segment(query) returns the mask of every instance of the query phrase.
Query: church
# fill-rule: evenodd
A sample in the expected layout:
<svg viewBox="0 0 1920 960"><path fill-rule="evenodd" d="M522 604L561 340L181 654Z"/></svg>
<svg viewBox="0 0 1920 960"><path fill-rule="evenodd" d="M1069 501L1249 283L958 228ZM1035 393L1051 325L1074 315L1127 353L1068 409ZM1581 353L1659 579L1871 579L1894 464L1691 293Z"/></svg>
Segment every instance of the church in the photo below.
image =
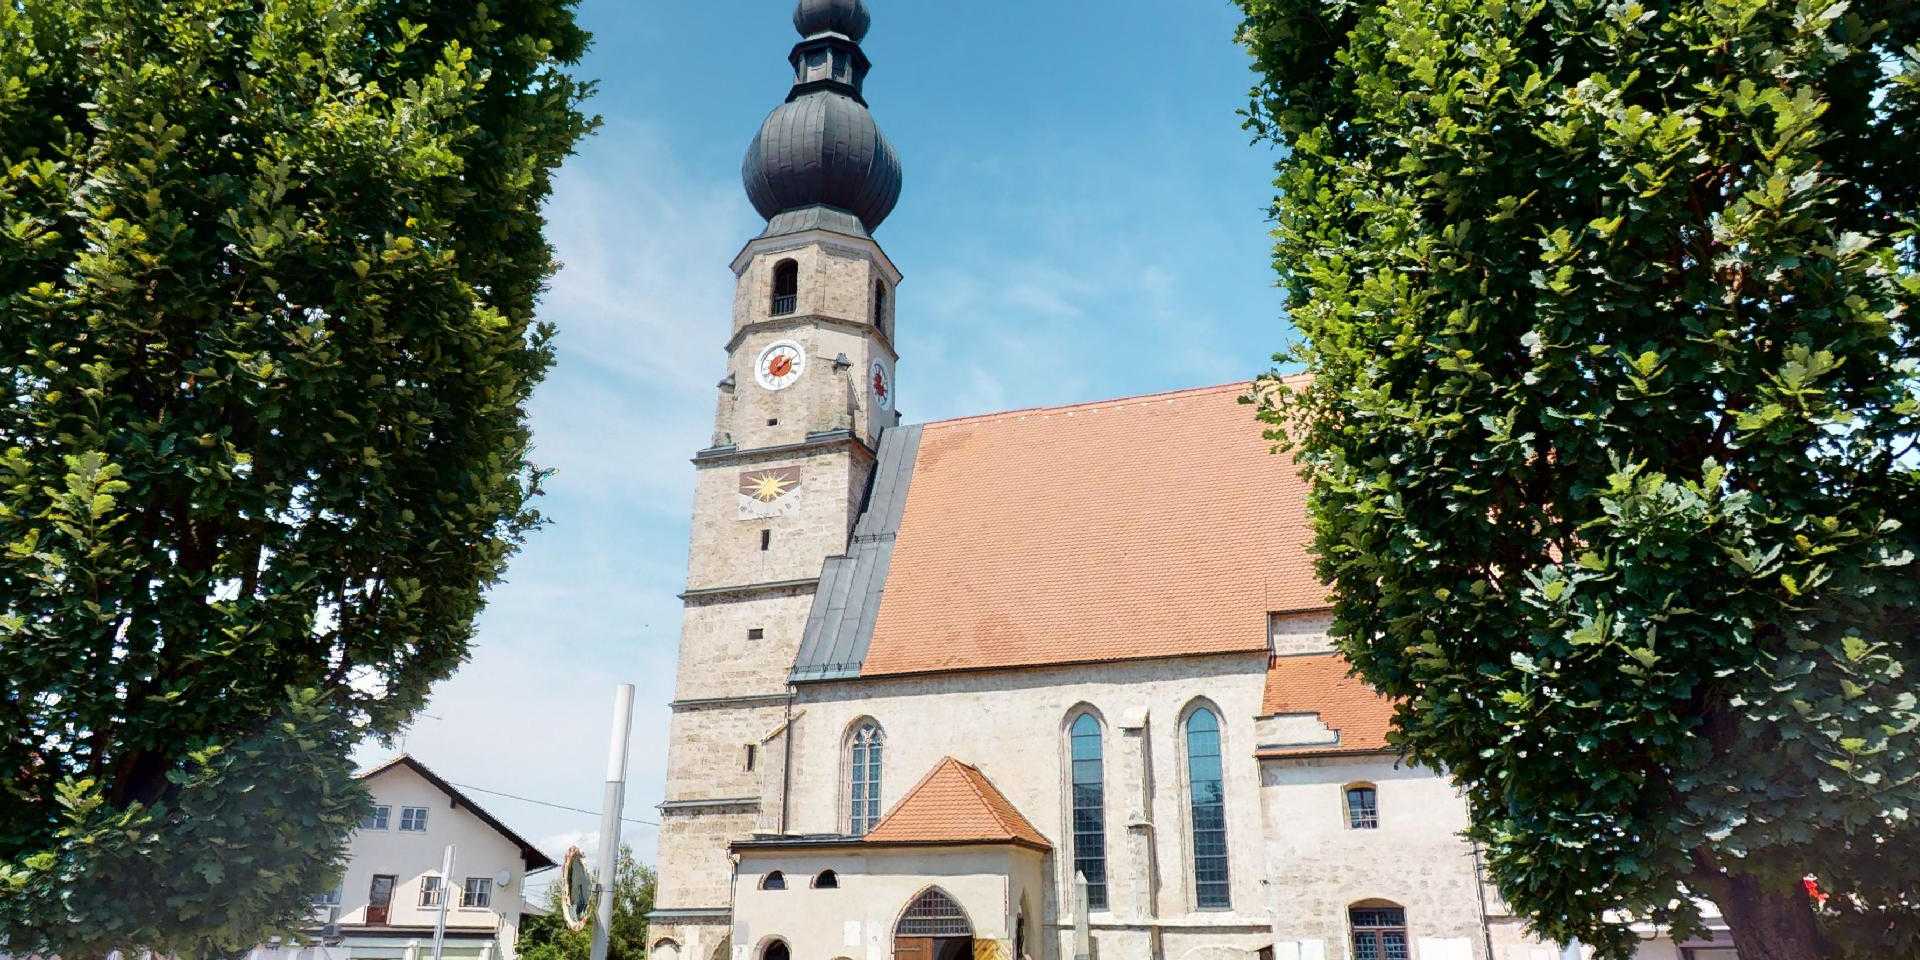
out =
<svg viewBox="0 0 1920 960"><path fill-rule="evenodd" d="M1313 574L1305 484L1288 457L1273 455L1237 384L908 425L895 410L897 322L913 315L899 269L874 236L902 196L902 163L868 111L865 0L799 0L793 87L754 137L742 168L747 194L768 225L731 262L738 284L717 395L712 443L693 455L697 478L650 947L657 960L1560 960L1580 948L1534 941L1485 880L1461 795L1443 774L1402 763L1386 742L1392 707L1351 676L1330 642L1327 592ZM1678 943L1649 927L1640 956L1651 960L1735 960L1726 940Z"/></svg>

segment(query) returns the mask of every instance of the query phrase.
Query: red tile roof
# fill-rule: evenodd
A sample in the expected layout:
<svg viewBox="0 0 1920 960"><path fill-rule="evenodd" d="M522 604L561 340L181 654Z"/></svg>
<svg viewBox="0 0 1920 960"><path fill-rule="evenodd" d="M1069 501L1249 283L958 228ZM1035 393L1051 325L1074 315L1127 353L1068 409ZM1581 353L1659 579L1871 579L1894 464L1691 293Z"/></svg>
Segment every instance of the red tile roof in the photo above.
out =
<svg viewBox="0 0 1920 960"><path fill-rule="evenodd" d="M1336 744L1293 747L1262 747L1259 756L1296 756L1385 752L1391 749L1386 739L1393 717L1394 705L1361 680L1349 674L1350 665L1343 656L1336 654L1275 657L1268 668L1262 715L1316 713L1322 723L1339 734Z"/></svg>
<svg viewBox="0 0 1920 960"><path fill-rule="evenodd" d="M924 427L871 643L861 673L872 676L1263 650L1268 612L1324 609L1327 593L1313 573L1305 483L1287 454L1273 454L1251 407L1238 402L1248 383L939 422Z"/></svg>
<svg viewBox="0 0 1920 960"><path fill-rule="evenodd" d="M863 837L863 842L893 844L1007 843L1045 850L1052 846L978 769L947 756Z"/></svg>

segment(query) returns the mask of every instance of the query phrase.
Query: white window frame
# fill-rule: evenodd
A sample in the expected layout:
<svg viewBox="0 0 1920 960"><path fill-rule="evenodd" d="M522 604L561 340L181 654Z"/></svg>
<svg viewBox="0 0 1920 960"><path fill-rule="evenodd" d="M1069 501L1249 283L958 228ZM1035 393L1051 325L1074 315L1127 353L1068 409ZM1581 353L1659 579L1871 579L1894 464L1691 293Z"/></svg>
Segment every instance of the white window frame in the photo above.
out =
<svg viewBox="0 0 1920 960"><path fill-rule="evenodd" d="M422 908L437 908L440 903L439 898L444 895L446 886L439 875L430 874L422 876L420 884L420 894L418 898L418 906Z"/></svg>
<svg viewBox="0 0 1920 960"><path fill-rule="evenodd" d="M491 898L493 890L493 879L486 877L468 877L464 880L461 897L461 908L475 910L491 909Z"/></svg>
<svg viewBox="0 0 1920 960"><path fill-rule="evenodd" d="M391 829L392 821L392 804L377 804L372 807L360 825L358 829L387 831Z"/></svg>
<svg viewBox="0 0 1920 960"><path fill-rule="evenodd" d="M398 830L401 832L416 833L426 833L429 820L429 808L425 806L402 806Z"/></svg>

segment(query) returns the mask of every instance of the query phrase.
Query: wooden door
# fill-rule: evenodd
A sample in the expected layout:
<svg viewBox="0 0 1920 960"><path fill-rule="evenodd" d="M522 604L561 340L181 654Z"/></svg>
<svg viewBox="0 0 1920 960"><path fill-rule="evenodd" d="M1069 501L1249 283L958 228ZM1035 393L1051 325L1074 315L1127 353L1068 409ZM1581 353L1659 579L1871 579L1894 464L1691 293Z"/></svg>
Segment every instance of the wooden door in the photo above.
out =
<svg viewBox="0 0 1920 960"><path fill-rule="evenodd" d="M896 936L894 960L933 960L934 939L925 937L908 937Z"/></svg>
<svg viewBox="0 0 1920 960"><path fill-rule="evenodd" d="M386 875L377 875L372 878L366 917L366 923L371 926L383 926L389 924L391 900L397 880L396 876Z"/></svg>

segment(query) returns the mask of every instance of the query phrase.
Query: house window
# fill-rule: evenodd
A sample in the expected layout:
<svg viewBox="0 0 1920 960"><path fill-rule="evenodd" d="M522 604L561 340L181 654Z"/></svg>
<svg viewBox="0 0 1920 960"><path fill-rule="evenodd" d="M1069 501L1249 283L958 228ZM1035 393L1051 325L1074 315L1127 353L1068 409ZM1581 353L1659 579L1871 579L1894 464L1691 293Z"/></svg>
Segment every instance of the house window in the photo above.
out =
<svg viewBox="0 0 1920 960"><path fill-rule="evenodd" d="M837 889L839 885L836 872L830 869L821 871L814 879L812 886L819 889Z"/></svg>
<svg viewBox="0 0 1920 960"><path fill-rule="evenodd" d="M1351 829L1379 829L1379 818L1376 788L1370 785L1353 785L1345 790L1348 824Z"/></svg>
<svg viewBox="0 0 1920 960"><path fill-rule="evenodd" d="M764 639L765 633L763 628L749 628L747 638L750 640L760 640Z"/></svg>
<svg viewBox="0 0 1920 960"><path fill-rule="evenodd" d="M786 889L786 882L782 871L772 871L765 875L760 885L760 890L781 891Z"/></svg>
<svg viewBox="0 0 1920 960"><path fill-rule="evenodd" d="M361 821L361 829L370 830L389 830L392 809L390 805L375 805Z"/></svg>
<svg viewBox="0 0 1920 960"><path fill-rule="evenodd" d="M875 826L880 818L881 771L884 748L884 733L876 722L867 719L857 726L850 740L849 755L849 781L850 789L849 830L854 837L863 836Z"/></svg>
<svg viewBox="0 0 1920 960"><path fill-rule="evenodd" d="M786 259L775 265L773 275L773 292L771 306L771 315L776 316L790 315L797 310L798 276L798 265L796 260Z"/></svg>
<svg viewBox="0 0 1920 960"><path fill-rule="evenodd" d="M337 887L332 890L313 896L310 904L317 908L340 906L343 901L343 892L341 888Z"/></svg>
<svg viewBox="0 0 1920 960"><path fill-rule="evenodd" d="M428 808L424 807L402 807L399 830L403 832L423 832L427 829Z"/></svg>
<svg viewBox="0 0 1920 960"><path fill-rule="evenodd" d="M1408 941L1404 908L1376 906L1372 907L1357 907L1350 910L1350 919L1354 948L1354 960L1409 960Z"/></svg>
<svg viewBox="0 0 1920 960"><path fill-rule="evenodd" d="M1195 902L1198 909L1231 909L1222 774L1220 724L1212 709L1201 707L1191 712L1185 724Z"/></svg>
<svg viewBox="0 0 1920 960"><path fill-rule="evenodd" d="M1101 725L1092 713L1082 713L1070 726L1071 789L1074 871L1086 879L1089 910L1106 910L1108 905L1104 833L1104 788Z"/></svg>
<svg viewBox="0 0 1920 960"><path fill-rule="evenodd" d="M442 877L428 875L422 877L419 901L419 907L435 907L439 906L442 887Z"/></svg>
<svg viewBox="0 0 1920 960"><path fill-rule="evenodd" d="M462 894L461 906L465 908L489 908L491 904L491 897L493 882L490 878L470 878L465 879L464 887Z"/></svg>

